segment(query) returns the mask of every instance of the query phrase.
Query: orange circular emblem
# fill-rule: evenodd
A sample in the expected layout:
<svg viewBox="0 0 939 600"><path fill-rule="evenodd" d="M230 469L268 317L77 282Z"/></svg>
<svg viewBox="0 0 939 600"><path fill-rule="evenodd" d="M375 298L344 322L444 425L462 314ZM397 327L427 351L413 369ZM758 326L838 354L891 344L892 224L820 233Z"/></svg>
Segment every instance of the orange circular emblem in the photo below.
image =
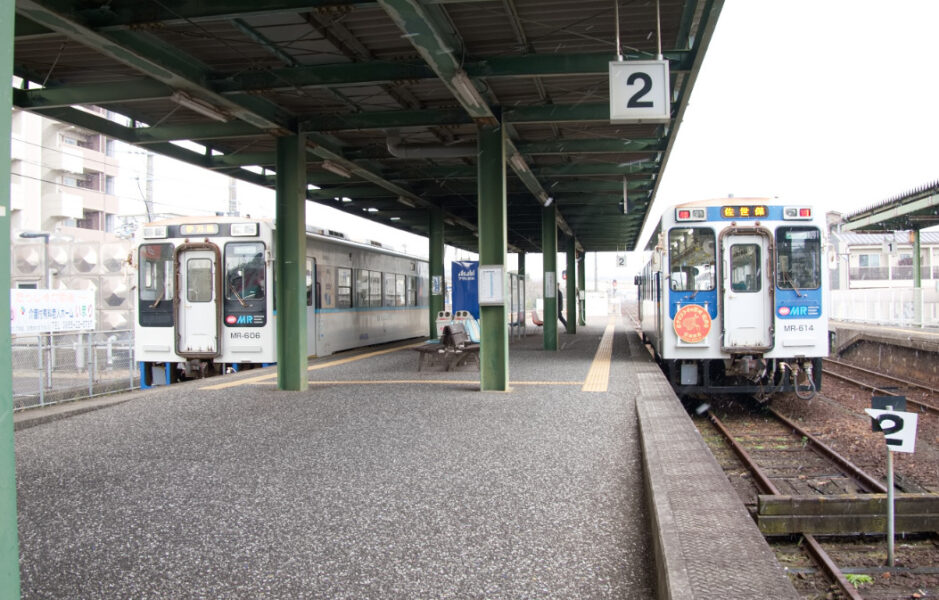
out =
<svg viewBox="0 0 939 600"><path fill-rule="evenodd" d="M698 305L691 304L683 307L677 312L673 321L674 331L681 340L687 343L697 343L705 339L711 328L711 319L706 309Z"/></svg>

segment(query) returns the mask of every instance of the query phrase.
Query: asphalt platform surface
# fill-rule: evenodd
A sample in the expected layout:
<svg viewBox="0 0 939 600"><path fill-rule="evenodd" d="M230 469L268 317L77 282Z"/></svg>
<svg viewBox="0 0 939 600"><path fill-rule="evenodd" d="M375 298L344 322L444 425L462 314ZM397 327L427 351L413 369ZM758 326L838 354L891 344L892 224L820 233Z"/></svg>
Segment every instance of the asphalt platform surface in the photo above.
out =
<svg viewBox="0 0 939 600"><path fill-rule="evenodd" d="M541 331L510 343L510 392L479 392L475 365L448 373L429 367L417 373L418 354L405 348L355 360L355 352L311 361L309 391L276 392L272 368L130 394L106 408L17 429L16 445L22 598L409 598L653 598L655 575L643 490L635 401L638 390L630 375L626 327L617 319L608 391L581 391L607 322L600 318L574 335L560 334L560 352L542 351Z"/></svg>

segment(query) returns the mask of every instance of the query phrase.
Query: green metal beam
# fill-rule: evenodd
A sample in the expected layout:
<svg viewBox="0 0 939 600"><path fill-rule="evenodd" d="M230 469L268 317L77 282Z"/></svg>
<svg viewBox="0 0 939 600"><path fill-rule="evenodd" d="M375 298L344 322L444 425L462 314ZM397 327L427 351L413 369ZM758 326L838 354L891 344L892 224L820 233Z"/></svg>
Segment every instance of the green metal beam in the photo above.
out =
<svg viewBox="0 0 939 600"><path fill-rule="evenodd" d="M221 93L278 90L314 87L373 85L398 81L429 79L454 75L456 66L462 63L466 74L472 77L540 77L547 76L608 75L610 61L615 58L612 54L569 54L553 53L516 56L494 57L478 61L449 61L440 56L426 62L375 61L356 63L335 63L259 71L217 74L209 79L209 87ZM434 37L423 24L420 32L415 31L409 38L423 43ZM584 110L596 120L603 104L587 104ZM431 44L430 54L439 51L453 56L445 44ZM401 10L411 11L410 19L419 18L410 6ZM681 72L682 68L673 66L671 73ZM683 60L688 56L688 52L679 52ZM442 70L438 73L434 66L441 66Z"/></svg>
<svg viewBox="0 0 939 600"><path fill-rule="evenodd" d="M211 104L220 110L263 129L277 131L283 134L290 128L281 111L273 107L265 114L258 111L258 104L247 109L228 98L206 88L204 83L209 69L190 56L185 55L154 37L139 32L121 31L100 31L89 27L81 16L72 11L73 4L59 1L46 3L34 0L16 0L17 13L74 41L133 68L155 80L161 82L175 90L182 90Z"/></svg>
<svg viewBox="0 0 939 600"><path fill-rule="evenodd" d="M543 256L543 312L542 316L543 344L544 350L556 351L558 347L558 307L557 288L558 284L557 261L557 206L553 205L542 208L542 234L541 244Z"/></svg>
<svg viewBox="0 0 939 600"><path fill-rule="evenodd" d="M519 151L524 154L558 154L619 153L660 152L665 149L661 139L657 138L618 139L599 138L601 139L567 139L538 142L521 142L517 144Z"/></svg>
<svg viewBox="0 0 939 600"><path fill-rule="evenodd" d="M267 0L262 3L250 0L201 0L197 2L162 2L142 3L137 0L111 0L105 4L87 4L88 8L80 8L86 3L76 3L69 0L45 0L44 4L55 7L57 11L87 22L90 27L108 29L136 28L136 26L172 25L206 21L228 20L256 16L269 16L280 13L293 14L306 12L321 7L333 8L343 6L374 5L374 0ZM31 28L29 34L36 34Z"/></svg>
<svg viewBox="0 0 939 600"><path fill-rule="evenodd" d="M576 273L576 243L574 238L568 236L567 240L566 251L566 301L567 320L566 331L570 334L576 334L578 321L577 314Z"/></svg>
<svg viewBox="0 0 939 600"><path fill-rule="evenodd" d="M4 318L0 329L0 597L14 600L20 598L19 555L13 413L13 383L10 319ZM0 236L0 281L9 282L11 263L11 219L10 176L11 154L9 141L11 137L11 95L5 92L0 107L0 140L4 140L0 152ZM14 2L3 2L0 7L0 81L12 81ZM10 295L5 284L0 295L0 315L10 315Z"/></svg>
<svg viewBox="0 0 939 600"><path fill-rule="evenodd" d="M439 312L445 309L445 298L446 280L444 268L445 243L443 213L441 209L434 207L427 211L428 217L429 269L430 281L429 308L430 336L432 340L439 337L436 328L436 319Z"/></svg>
<svg viewBox="0 0 939 600"><path fill-rule="evenodd" d="M147 100L170 97L174 90L165 84L145 77L134 81L109 84L67 85L37 89L24 90L17 102L19 107L26 109L63 107L77 105L105 105L109 103Z"/></svg>
<svg viewBox="0 0 939 600"><path fill-rule="evenodd" d="M486 305L480 296L480 386L482 391L507 391L509 379L508 343L508 308L506 304L508 297L507 256L507 224L505 186L505 159L504 126L480 126L478 162L479 173L478 212L479 234L479 265L500 267L502 281L497 283L503 295L503 302L498 305ZM480 291L486 287L480 283Z"/></svg>
<svg viewBox="0 0 939 600"><path fill-rule="evenodd" d="M303 136L296 135L277 138L277 169L276 218L275 261L277 301L278 389L301 391L308 389L307 368L307 326L305 264L306 251L305 212L305 158Z"/></svg>

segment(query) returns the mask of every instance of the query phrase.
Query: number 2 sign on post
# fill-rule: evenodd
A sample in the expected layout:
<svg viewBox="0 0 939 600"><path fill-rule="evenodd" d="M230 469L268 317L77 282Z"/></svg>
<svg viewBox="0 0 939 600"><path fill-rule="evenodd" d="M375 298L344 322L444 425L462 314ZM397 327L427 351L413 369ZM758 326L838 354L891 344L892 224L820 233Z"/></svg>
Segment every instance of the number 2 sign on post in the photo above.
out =
<svg viewBox="0 0 939 600"><path fill-rule="evenodd" d="M632 123L661 123L670 121L670 99L669 64L667 60L653 60L637 61L610 61L609 72L610 98L610 121L615 124Z"/></svg>

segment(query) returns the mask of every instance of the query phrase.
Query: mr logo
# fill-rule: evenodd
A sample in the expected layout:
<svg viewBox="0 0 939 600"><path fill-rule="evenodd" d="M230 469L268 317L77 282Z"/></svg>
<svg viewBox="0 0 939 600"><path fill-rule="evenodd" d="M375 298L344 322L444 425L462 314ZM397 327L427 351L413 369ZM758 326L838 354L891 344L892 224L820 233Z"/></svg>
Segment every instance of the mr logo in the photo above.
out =
<svg viewBox="0 0 939 600"><path fill-rule="evenodd" d="M808 315L808 307L804 306L797 306L793 307L785 306L781 306L778 310L779 315L784 316L797 317L801 316L803 317Z"/></svg>
<svg viewBox="0 0 939 600"><path fill-rule="evenodd" d="M233 325L249 325L256 324L254 315L238 315L237 317L234 315L228 315L225 319L226 324Z"/></svg>

